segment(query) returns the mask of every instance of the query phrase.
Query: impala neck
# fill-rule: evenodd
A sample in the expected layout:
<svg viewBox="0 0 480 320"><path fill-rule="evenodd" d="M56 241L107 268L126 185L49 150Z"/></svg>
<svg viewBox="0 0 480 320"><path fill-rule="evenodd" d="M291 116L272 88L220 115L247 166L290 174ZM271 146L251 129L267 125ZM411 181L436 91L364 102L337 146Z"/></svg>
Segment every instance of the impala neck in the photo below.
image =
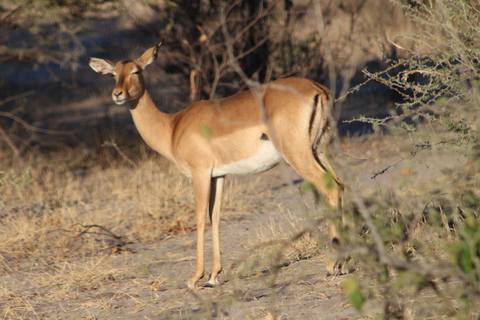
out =
<svg viewBox="0 0 480 320"><path fill-rule="evenodd" d="M157 109L148 92L145 90L143 95L137 100L130 101L130 109L134 123L143 140L153 149L170 160L172 160L172 151L171 144L173 128L173 120L174 116L169 114L164 113Z"/></svg>

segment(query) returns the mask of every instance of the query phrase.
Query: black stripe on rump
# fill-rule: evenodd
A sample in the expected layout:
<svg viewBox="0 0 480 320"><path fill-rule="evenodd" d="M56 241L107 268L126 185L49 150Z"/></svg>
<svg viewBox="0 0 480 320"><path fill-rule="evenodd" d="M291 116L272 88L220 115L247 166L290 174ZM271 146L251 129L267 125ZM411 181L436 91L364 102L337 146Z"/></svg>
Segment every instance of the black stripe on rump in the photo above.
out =
<svg viewBox="0 0 480 320"><path fill-rule="evenodd" d="M310 116L309 129L309 136L311 136L313 128L314 122L315 124L315 120L317 113L317 106L319 101L320 95L321 94L316 94L314 98L314 107L312 111L311 118Z"/></svg>

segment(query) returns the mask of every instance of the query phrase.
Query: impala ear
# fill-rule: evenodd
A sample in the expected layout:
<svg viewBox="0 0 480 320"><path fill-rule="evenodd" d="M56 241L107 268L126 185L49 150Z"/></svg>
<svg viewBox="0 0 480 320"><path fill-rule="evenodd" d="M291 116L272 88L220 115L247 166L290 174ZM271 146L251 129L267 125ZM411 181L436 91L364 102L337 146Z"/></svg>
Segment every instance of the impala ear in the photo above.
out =
<svg viewBox="0 0 480 320"><path fill-rule="evenodd" d="M157 59L158 53L158 51L163 42L163 38L157 45L145 51L141 57L137 60L142 68L143 69Z"/></svg>
<svg viewBox="0 0 480 320"><path fill-rule="evenodd" d="M104 59L95 58L91 57L92 58L88 58L88 63L93 70L98 73L103 74L112 74L114 71L115 64L111 61Z"/></svg>

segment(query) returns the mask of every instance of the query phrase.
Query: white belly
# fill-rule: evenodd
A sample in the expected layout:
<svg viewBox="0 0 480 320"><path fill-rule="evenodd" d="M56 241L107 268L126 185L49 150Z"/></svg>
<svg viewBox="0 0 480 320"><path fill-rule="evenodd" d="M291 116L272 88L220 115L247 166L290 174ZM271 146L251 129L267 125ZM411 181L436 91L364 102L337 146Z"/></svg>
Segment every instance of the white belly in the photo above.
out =
<svg viewBox="0 0 480 320"><path fill-rule="evenodd" d="M279 163L282 159L280 153L276 150L274 146L270 140L261 140L262 146L254 156L250 158L218 167L213 169L212 176L214 177L223 176L229 174L254 174L258 173L263 172L270 169Z"/></svg>

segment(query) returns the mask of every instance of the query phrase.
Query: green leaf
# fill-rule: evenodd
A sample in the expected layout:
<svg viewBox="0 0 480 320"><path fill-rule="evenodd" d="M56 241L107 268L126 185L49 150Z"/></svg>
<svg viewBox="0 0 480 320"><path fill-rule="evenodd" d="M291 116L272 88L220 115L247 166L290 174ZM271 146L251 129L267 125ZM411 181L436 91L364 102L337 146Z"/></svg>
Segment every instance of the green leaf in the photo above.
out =
<svg viewBox="0 0 480 320"><path fill-rule="evenodd" d="M469 244L465 241L462 241L453 247L455 263L458 266L465 272L468 273L472 271L474 267L471 253Z"/></svg>
<svg viewBox="0 0 480 320"><path fill-rule="evenodd" d="M304 194L308 192L312 192L314 196L314 198L316 202L320 201L321 197L321 195L313 184L309 182L305 182L302 186L300 190L301 194Z"/></svg>
<svg viewBox="0 0 480 320"><path fill-rule="evenodd" d="M360 311L364 301L364 298L362 292L356 279L352 278L347 280L343 283L343 285L344 289L350 301L355 308L359 311Z"/></svg>
<svg viewBox="0 0 480 320"><path fill-rule="evenodd" d="M207 125L203 125L201 128L201 132L203 137L209 142L211 142L211 130L209 126Z"/></svg>
<svg viewBox="0 0 480 320"><path fill-rule="evenodd" d="M301 187L300 190L303 195L305 193L311 191L313 192L315 188L313 184L309 182L305 182Z"/></svg>
<svg viewBox="0 0 480 320"><path fill-rule="evenodd" d="M323 177L323 181L325 184L328 190L333 190L336 185L334 176L329 172L327 171Z"/></svg>
<svg viewBox="0 0 480 320"><path fill-rule="evenodd" d="M447 102L448 100L449 99L445 96L443 96L436 99L436 101L437 104L442 104Z"/></svg>

